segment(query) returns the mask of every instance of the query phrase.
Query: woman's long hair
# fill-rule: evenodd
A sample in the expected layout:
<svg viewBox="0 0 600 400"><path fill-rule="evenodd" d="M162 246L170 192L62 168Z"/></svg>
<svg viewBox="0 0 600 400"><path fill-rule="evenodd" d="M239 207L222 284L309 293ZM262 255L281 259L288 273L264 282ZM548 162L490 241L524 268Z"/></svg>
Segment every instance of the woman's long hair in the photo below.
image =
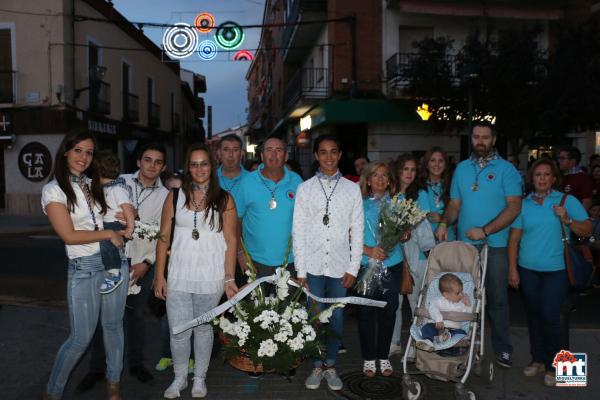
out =
<svg viewBox="0 0 600 400"><path fill-rule="evenodd" d="M431 148L424 154L421 165L419 169L418 178L421 184L426 189L429 178L428 164L434 153L440 153L445 163L445 167L441 177L441 185L442 189L441 198L445 208L449 203L450 197L449 192L450 194L451 175L449 162L447 154L441 147L437 146Z"/></svg>
<svg viewBox="0 0 600 400"><path fill-rule="evenodd" d="M407 153L399 156L395 163L395 178L397 182L396 188L398 192L401 190L401 181L400 177L403 169L406 163L413 160L416 169L418 165L418 162L415 156L411 154ZM417 200L419 191L424 189L419 180L416 173L414 181L406 188L406 190L404 194L407 199Z"/></svg>
<svg viewBox="0 0 600 400"><path fill-rule="evenodd" d="M213 156L209 148L205 144L193 144L188 148L185 159L185 171L183 175L183 180L181 188L185 194L186 200L185 204L188 208L192 208L193 189L192 185L193 181L189 170L191 155L193 151L203 151L207 153L211 168L208 190L206 194L204 220L206 221L210 215L210 220L209 225L212 231L215 229L215 211L219 212L218 219L218 223L217 232L222 231L223 225L223 213L226 209L229 197L229 194L221 188L219 182L217 174L217 167Z"/></svg>
<svg viewBox="0 0 600 400"><path fill-rule="evenodd" d="M88 139L92 140L94 144L94 153L97 149L97 143L94 135L86 131L82 131L69 134L64 137L56 152L54 170L50 176L49 180L55 179L67 198L67 207L70 212L74 212L75 205L77 201L76 195L73 189L70 177L71 173L68 165L66 153L71 150L79 143ZM95 202L100 205L101 213L105 214L107 207L105 199L95 158L93 158L88 169L83 173L87 176L92 179L91 188L91 193Z"/></svg>

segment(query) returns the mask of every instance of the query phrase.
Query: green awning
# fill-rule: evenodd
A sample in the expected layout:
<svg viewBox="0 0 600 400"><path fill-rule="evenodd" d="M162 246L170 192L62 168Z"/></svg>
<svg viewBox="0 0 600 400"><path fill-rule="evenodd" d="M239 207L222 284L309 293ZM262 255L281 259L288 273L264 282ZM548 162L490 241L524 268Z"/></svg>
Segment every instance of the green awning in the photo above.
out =
<svg viewBox="0 0 600 400"><path fill-rule="evenodd" d="M322 124L339 123L377 123L412 122L420 122L421 120L416 112L418 104L413 101L401 100L371 99L352 99L346 100L330 99L311 110L307 115L311 115L311 129Z"/></svg>

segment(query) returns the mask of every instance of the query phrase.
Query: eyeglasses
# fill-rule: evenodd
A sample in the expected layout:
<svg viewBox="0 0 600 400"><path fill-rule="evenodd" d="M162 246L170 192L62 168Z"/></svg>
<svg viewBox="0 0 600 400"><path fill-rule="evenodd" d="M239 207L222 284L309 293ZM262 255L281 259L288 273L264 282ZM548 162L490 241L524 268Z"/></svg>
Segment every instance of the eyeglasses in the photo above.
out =
<svg viewBox="0 0 600 400"><path fill-rule="evenodd" d="M190 168L205 168L209 166L210 166L210 162L206 161L202 161L200 162L190 162L189 167Z"/></svg>

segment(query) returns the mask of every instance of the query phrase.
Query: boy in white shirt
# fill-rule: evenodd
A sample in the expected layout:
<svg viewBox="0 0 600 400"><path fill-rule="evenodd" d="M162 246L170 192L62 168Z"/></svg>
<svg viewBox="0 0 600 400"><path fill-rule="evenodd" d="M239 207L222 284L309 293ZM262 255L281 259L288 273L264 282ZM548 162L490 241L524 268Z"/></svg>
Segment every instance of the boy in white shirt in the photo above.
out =
<svg viewBox="0 0 600 400"><path fill-rule="evenodd" d="M364 222L362 198L359 186L342 176L338 168L341 152L339 139L331 135L321 135L315 140L314 147L315 158L319 163L319 169L314 177L299 185L296 194L293 219L293 246L295 266L299 280L308 285L310 292L320 297L346 297L346 291L354 285L359 268L363 249L363 235ZM329 321L329 330L334 333L327 341L327 348L322 358L313 360L313 371L304 384L309 389L317 389L324 377L330 390L340 390L344 386L335 369L340 341L343 331L343 310L339 308L334 311ZM319 312L326 306L321 303L315 303Z"/></svg>
<svg viewBox="0 0 600 400"><path fill-rule="evenodd" d="M132 196L131 189L126 184L124 178L119 178L120 162L117 156L109 151L102 151L97 156L98 167L100 175L100 181L103 186L104 195L107 205L107 210L103 217L103 221L104 229L119 231L125 230L124 238L132 239L135 221L135 211L132 202ZM120 271L122 260L122 252L109 241L102 241L100 244L100 250L106 273L104 281L100 287L100 294L108 294L115 290L124 281ZM122 211L124 217L127 225L123 226L115 216L116 213Z"/></svg>
<svg viewBox="0 0 600 400"><path fill-rule="evenodd" d="M464 294L462 281L455 274L447 273L442 276L439 280L439 289L442 297L434 299L429 305L428 310L431 322L424 325L421 329L423 340L417 341L416 346L422 350L433 351L433 343L441 343L449 339L454 335L467 333L461 329L461 322L457 322L443 319L441 312L462 312L471 313L472 307L468 295Z"/></svg>

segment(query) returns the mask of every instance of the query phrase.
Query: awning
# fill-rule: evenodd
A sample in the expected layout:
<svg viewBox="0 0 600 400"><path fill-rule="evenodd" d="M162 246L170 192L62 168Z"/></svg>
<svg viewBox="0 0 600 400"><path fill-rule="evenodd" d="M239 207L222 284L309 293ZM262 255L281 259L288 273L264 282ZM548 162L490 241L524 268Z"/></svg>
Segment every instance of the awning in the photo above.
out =
<svg viewBox="0 0 600 400"><path fill-rule="evenodd" d="M418 102L407 100L365 99L352 99L346 100L330 99L309 111L306 115L311 116L311 129L323 124L348 123L383 123L406 122L422 122L416 112Z"/></svg>

